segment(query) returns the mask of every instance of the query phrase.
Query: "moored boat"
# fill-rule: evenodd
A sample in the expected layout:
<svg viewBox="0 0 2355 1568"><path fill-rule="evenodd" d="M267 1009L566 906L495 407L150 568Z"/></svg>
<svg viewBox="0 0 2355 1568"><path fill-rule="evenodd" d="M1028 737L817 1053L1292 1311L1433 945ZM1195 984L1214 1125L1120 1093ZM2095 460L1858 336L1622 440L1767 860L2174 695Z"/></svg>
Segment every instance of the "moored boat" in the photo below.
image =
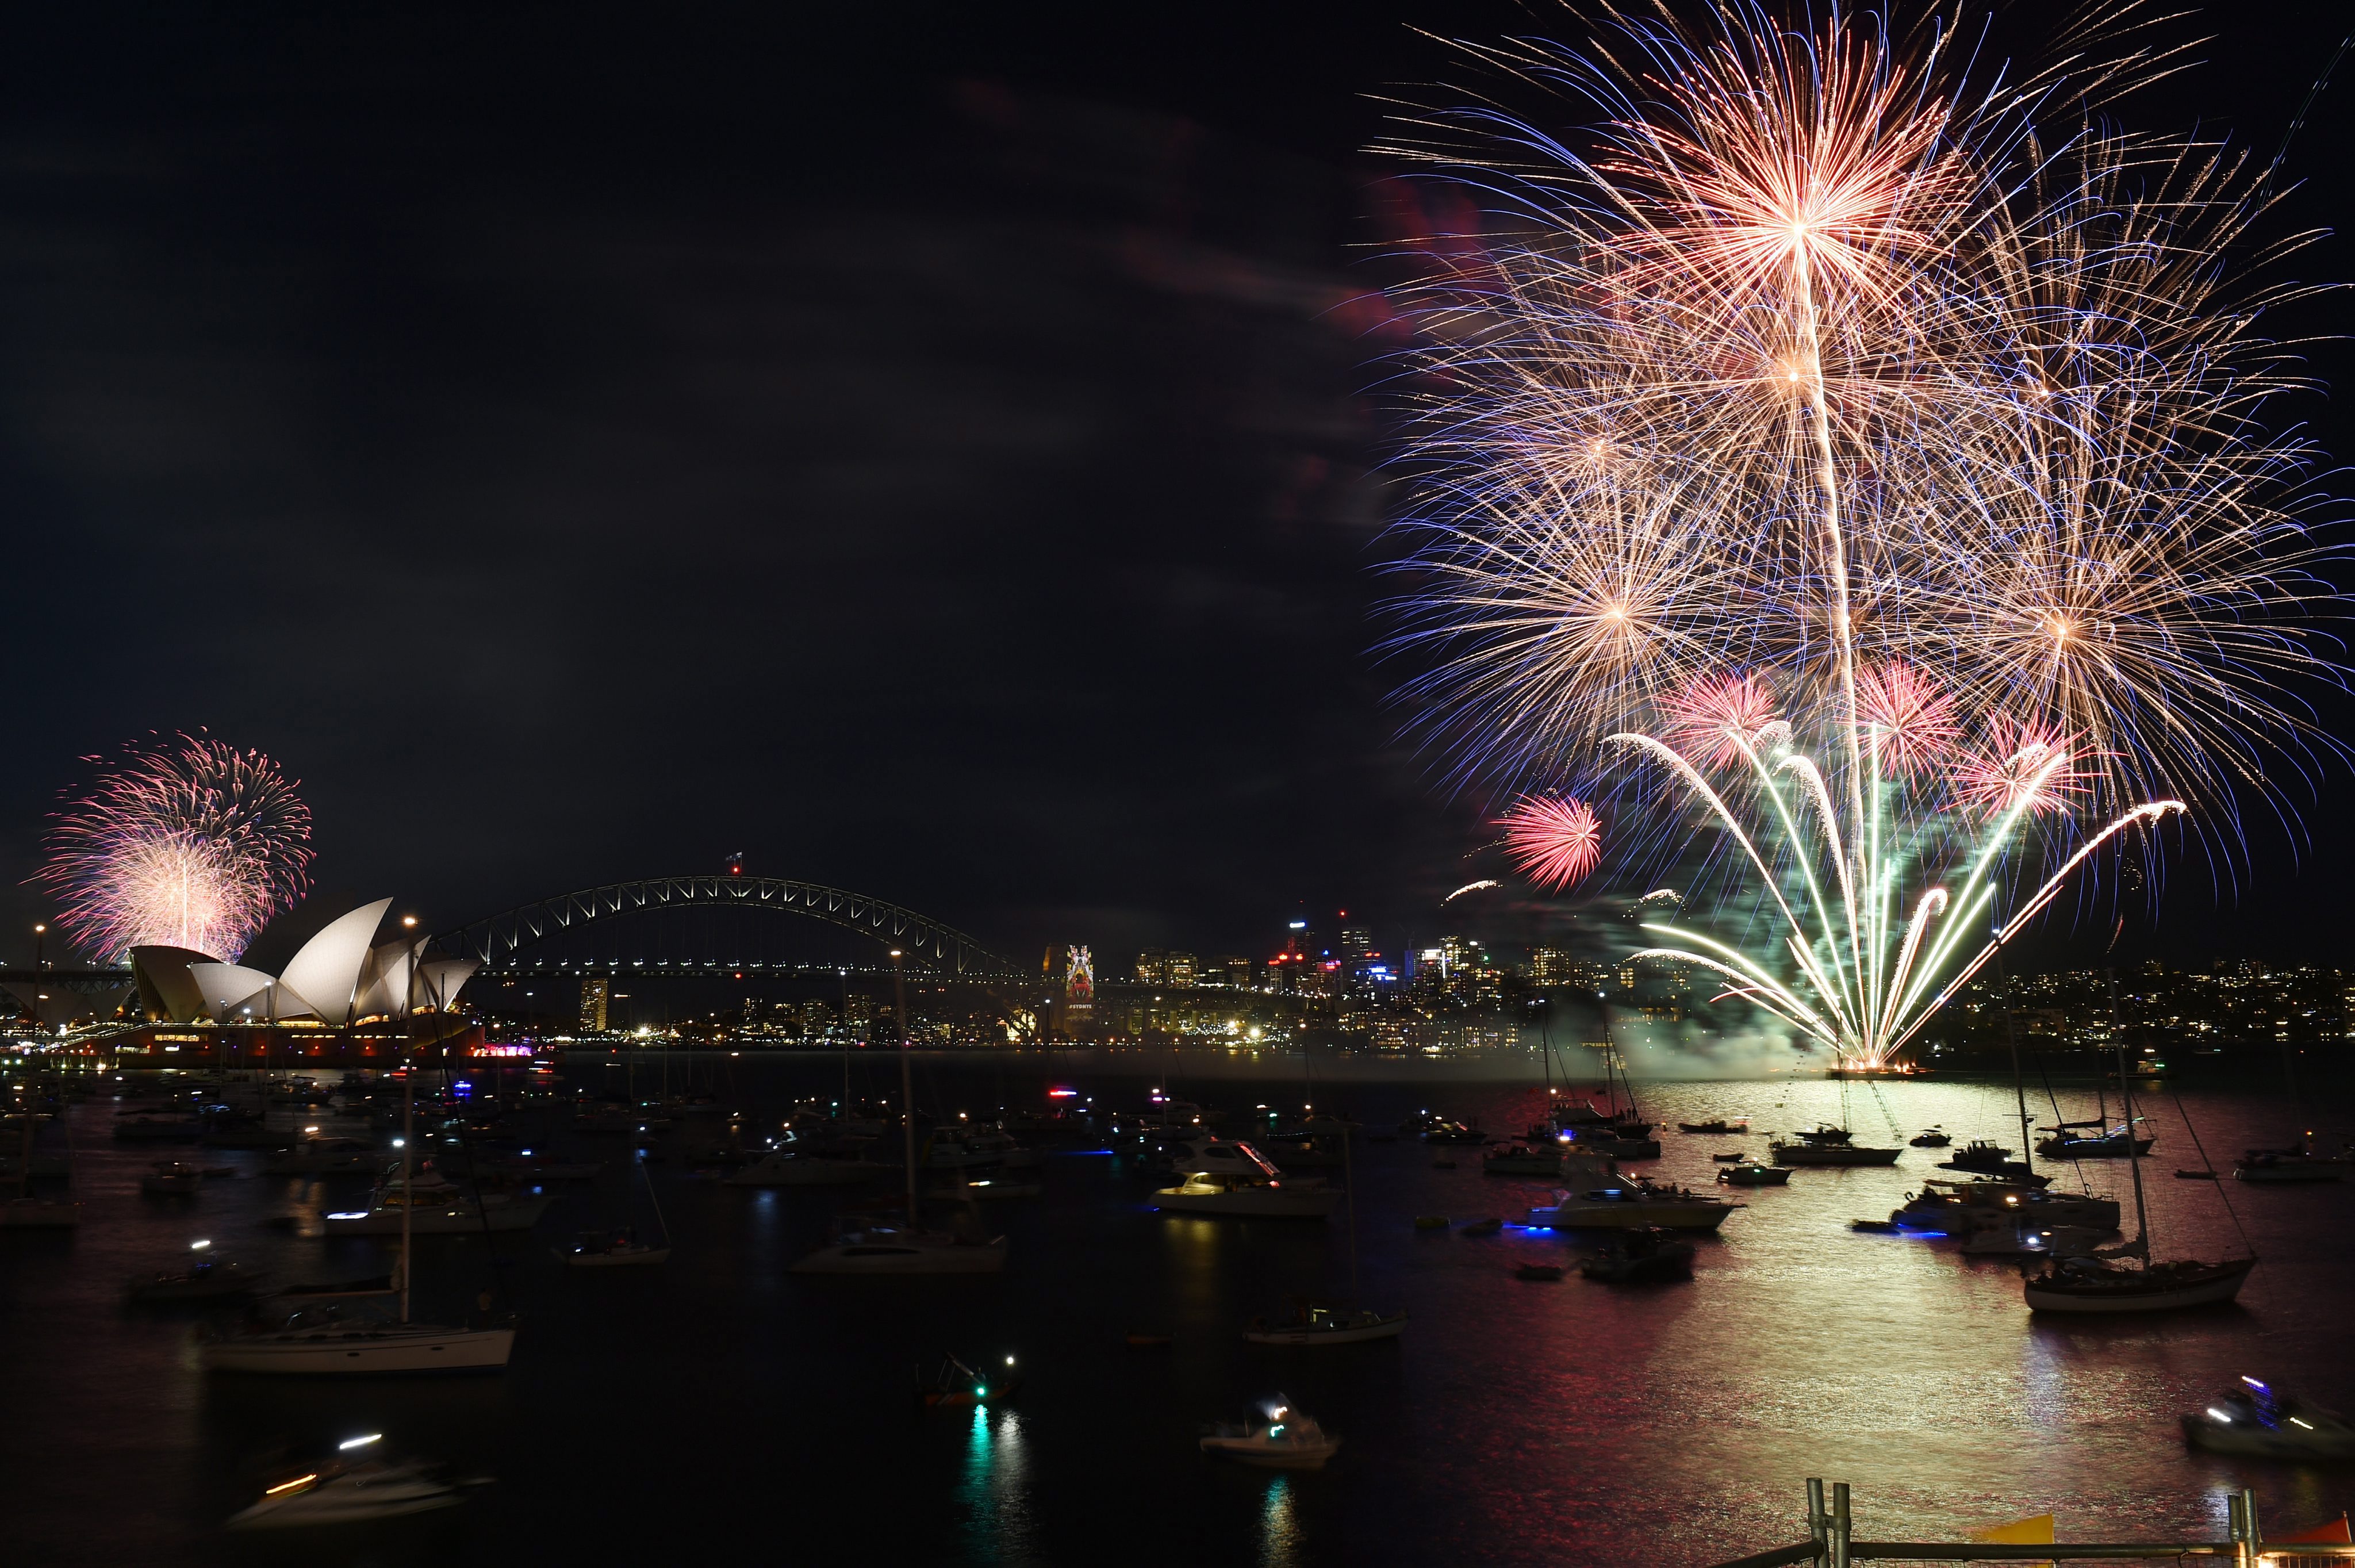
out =
<svg viewBox="0 0 2355 1568"><path fill-rule="evenodd" d="M1214 1427L1200 1439L1199 1447L1206 1454L1263 1467L1320 1469L1339 1448L1341 1439L1325 1433L1315 1420L1295 1414L1284 1403L1269 1407L1266 1420Z"/></svg>
<svg viewBox="0 0 2355 1568"><path fill-rule="evenodd" d="M1581 1193L1558 1189L1553 1205L1529 1208L1526 1221L1531 1227L1560 1229L1628 1229L1656 1226L1677 1230L1717 1230L1740 1204L1712 1194L1695 1194L1681 1189L1637 1180Z"/></svg>
<svg viewBox="0 0 2355 1568"><path fill-rule="evenodd" d="M1257 1319L1243 1333L1247 1343L1278 1346L1334 1346L1397 1338L1407 1326L1408 1315L1404 1310L1390 1315L1369 1310L1338 1308L1314 1303L1302 1303L1292 1318L1271 1325L1264 1319Z"/></svg>
<svg viewBox="0 0 2355 1568"><path fill-rule="evenodd" d="M1747 1162L1721 1168L1716 1174L1718 1183L1740 1187L1780 1186L1787 1184L1791 1175L1791 1168Z"/></svg>

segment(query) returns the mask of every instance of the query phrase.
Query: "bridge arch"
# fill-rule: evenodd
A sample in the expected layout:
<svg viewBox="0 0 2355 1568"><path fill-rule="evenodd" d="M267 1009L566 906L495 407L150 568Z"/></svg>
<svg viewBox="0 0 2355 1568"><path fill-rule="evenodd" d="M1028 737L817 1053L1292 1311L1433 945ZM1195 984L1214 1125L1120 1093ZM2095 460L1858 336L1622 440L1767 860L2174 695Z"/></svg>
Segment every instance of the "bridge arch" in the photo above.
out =
<svg viewBox="0 0 2355 1568"><path fill-rule="evenodd" d="M439 934L434 944L455 955L475 959L488 971L508 971L529 964L517 955L527 947L600 923L666 911L704 910L742 914L770 913L812 919L862 934L903 952L912 970L983 977L1011 976L1015 966L962 931L898 905L856 892L794 880L731 874L630 880L568 892L526 903ZM689 965L665 957L656 967L676 972L768 968L768 964L715 952Z"/></svg>

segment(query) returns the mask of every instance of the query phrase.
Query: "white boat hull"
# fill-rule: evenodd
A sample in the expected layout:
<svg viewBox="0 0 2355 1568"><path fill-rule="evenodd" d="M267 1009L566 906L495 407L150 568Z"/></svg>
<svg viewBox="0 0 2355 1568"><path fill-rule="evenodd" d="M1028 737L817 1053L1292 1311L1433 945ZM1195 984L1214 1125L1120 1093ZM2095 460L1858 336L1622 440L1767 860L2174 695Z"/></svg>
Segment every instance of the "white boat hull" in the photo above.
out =
<svg viewBox="0 0 2355 1568"><path fill-rule="evenodd" d="M499 1370L507 1364L515 1336L513 1329L464 1329L405 1324L377 1328L339 1328L284 1335L253 1336L210 1341L199 1347L199 1360L207 1371L277 1375L336 1375Z"/></svg>

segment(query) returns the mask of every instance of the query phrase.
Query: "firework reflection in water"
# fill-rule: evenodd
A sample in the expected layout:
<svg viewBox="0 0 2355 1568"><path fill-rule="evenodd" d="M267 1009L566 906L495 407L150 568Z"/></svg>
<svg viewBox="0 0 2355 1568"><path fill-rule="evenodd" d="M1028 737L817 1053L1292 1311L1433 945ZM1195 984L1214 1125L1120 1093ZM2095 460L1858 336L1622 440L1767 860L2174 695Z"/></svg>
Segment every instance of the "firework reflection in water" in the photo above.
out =
<svg viewBox="0 0 2355 1568"><path fill-rule="evenodd" d="M309 881L311 814L274 761L258 751L241 750L208 736L181 734L168 741L136 743L56 815L48 836L47 859L35 879L65 900L56 922L76 946L103 960L119 961L134 945L170 944L233 962L262 924L297 901Z"/></svg>

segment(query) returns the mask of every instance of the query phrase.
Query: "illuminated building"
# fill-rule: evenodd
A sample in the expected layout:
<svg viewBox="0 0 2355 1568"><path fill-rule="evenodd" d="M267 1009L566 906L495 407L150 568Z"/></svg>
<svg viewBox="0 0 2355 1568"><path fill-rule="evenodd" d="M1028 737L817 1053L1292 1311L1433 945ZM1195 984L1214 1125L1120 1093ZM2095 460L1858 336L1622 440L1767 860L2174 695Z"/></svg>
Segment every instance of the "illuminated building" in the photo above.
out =
<svg viewBox="0 0 2355 1568"><path fill-rule="evenodd" d="M583 977L581 986L579 1028L582 1032L602 1033L608 1029L611 996L611 981L602 976Z"/></svg>
<svg viewBox="0 0 2355 1568"><path fill-rule="evenodd" d="M1160 949L1146 949L1139 953L1135 965L1135 979L1140 985L1160 985L1166 983L1167 977L1168 955Z"/></svg>
<svg viewBox="0 0 2355 1568"><path fill-rule="evenodd" d="M1173 987L1191 987L1196 984L1197 962L1193 954L1172 952L1167 955L1165 965L1166 984Z"/></svg>
<svg viewBox="0 0 2355 1568"><path fill-rule="evenodd" d="M1540 987L1571 984L1572 965L1568 954L1561 949L1550 947L1533 947L1529 952L1529 978Z"/></svg>
<svg viewBox="0 0 2355 1568"><path fill-rule="evenodd" d="M1252 989L1253 965L1248 958L1240 956L1229 956L1220 961L1225 972L1227 984L1239 990Z"/></svg>
<svg viewBox="0 0 2355 1568"><path fill-rule="evenodd" d="M1340 955L1345 962L1361 961L1375 955L1369 928L1345 926L1340 932Z"/></svg>

